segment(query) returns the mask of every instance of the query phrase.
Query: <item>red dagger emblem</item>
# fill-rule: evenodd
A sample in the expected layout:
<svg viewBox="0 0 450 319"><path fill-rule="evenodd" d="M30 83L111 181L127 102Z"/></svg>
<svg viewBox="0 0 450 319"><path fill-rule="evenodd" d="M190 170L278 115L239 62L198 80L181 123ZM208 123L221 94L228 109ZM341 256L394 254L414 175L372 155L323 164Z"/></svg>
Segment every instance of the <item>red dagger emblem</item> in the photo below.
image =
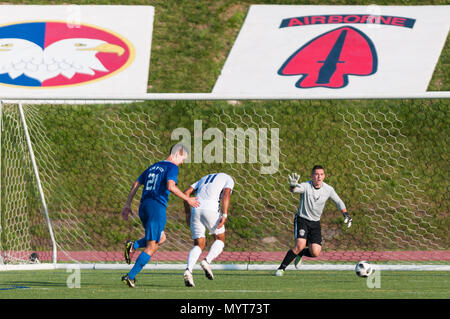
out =
<svg viewBox="0 0 450 319"><path fill-rule="evenodd" d="M377 56L375 48L371 40L363 33L359 30L349 26L345 26L325 33L315 38L303 46L288 58L277 73L284 76L295 75L303 75L296 84L296 87L301 88L325 87L332 88L340 88L345 87L348 83L348 75L354 75L365 76L373 74L377 71Z"/></svg>

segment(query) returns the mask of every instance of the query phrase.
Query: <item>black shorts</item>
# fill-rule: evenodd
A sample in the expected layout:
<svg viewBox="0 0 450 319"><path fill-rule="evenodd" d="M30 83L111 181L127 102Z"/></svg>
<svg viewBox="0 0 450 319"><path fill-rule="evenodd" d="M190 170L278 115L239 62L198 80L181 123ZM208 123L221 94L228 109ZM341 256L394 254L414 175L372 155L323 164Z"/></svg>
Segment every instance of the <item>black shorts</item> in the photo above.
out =
<svg viewBox="0 0 450 319"><path fill-rule="evenodd" d="M319 221L310 221L297 215L295 216L294 223L294 231L295 239L300 238L306 239L307 243L310 244L314 243L317 244L322 245L321 226Z"/></svg>

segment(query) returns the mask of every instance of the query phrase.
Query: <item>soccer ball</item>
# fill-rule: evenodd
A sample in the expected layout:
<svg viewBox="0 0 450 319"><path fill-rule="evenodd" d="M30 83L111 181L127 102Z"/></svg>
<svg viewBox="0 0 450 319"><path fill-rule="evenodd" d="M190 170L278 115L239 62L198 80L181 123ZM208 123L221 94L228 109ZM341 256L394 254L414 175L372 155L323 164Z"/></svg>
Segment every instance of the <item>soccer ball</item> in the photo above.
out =
<svg viewBox="0 0 450 319"><path fill-rule="evenodd" d="M355 270L356 274L360 277L367 277L371 275L373 271L373 269L371 265L368 261L362 261L358 262L355 268Z"/></svg>

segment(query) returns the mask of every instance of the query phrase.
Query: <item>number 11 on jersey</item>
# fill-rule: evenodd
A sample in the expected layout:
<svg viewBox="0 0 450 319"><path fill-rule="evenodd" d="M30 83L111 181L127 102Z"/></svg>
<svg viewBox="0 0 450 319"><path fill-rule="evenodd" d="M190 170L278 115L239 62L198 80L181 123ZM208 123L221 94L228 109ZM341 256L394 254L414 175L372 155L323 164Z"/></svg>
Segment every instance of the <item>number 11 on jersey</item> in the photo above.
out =
<svg viewBox="0 0 450 319"><path fill-rule="evenodd" d="M207 180L206 178L205 184L212 183L215 178L218 174L212 174L208 175Z"/></svg>

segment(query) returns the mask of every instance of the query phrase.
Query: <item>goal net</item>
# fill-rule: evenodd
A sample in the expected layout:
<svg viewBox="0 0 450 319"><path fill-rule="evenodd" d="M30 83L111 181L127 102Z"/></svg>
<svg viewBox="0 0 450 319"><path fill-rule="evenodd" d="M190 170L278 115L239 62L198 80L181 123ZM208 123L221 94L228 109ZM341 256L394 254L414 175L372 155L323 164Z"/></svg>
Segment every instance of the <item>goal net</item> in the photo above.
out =
<svg viewBox="0 0 450 319"><path fill-rule="evenodd" d="M312 167L317 163L325 166L327 183L333 186L346 205L353 219L353 226L347 230L335 205L329 200L322 215L323 250L320 257L313 259L305 258L305 263L354 263L360 259L374 262L415 264L427 263L448 265L450 260L448 177L448 99L415 99L407 100L219 101L124 101L88 103L84 101L45 103L4 101L1 105L1 148L0 265L59 262L123 264L123 248L126 240L137 240L144 234L137 212L142 188L133 201L134 217L124 222L120 214L132 184L143 170L156 161L165 160L172 144L183 141L191 150L189 161L180 167L178 187L183 190L204 175L214 172L225 172L234 177L236 184L231 201L225 250L214 262L226 264L279 263L294 242L293 221L299 202L299 196L289 192L287 178L289 173L296 172L307 182ZM186 223L182 201L171 194L167 210L166 240L152 259L152 263L184 263L193 242Z"/></svg>

